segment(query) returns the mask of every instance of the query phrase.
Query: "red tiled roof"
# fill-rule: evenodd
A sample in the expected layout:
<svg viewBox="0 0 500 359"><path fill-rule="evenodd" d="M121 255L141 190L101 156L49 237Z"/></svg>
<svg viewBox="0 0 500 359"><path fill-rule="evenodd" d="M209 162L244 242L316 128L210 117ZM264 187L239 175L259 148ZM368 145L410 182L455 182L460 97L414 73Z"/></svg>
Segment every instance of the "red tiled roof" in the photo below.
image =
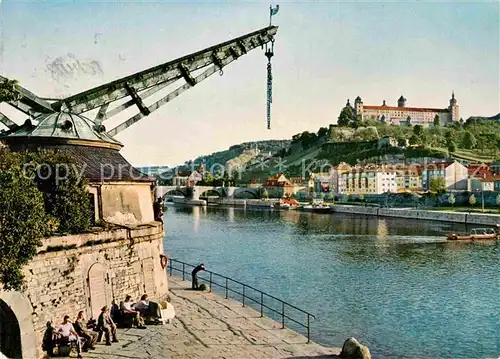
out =
<svg viewBox="0 0 500 359"><path fill-rule="evenodd" d="M493 182L500 181L500 175L491 175L489 176L485 177L487 178L483 178L482 177L481 182Z"/></svg>
<svg viewBox="0 0 500 359"><path fill-rule="evenodd" d="M471 176L480 177L484 177L484 175L491 175L491 172L488 166L484 164L469 164L468 167L468 174Z"/></svg>
<svg viewBox="0 0 500 359"><path fill-rule="evenodd" d="M274 179L269 179L271 180L267 180L262 186L267 187L289 187L294 185L289 181L288 180L286 181L278 182L278 181Z"/></svg>
<svg viewBox="0 0 500 359"><path fill-rule="evenodd" d="M372 110L394 110L403 111L424 112L449 112L448 109L423 108L405 107L383 106L378 106L366 105L362 107L364 108L362 109Z"/></svg>

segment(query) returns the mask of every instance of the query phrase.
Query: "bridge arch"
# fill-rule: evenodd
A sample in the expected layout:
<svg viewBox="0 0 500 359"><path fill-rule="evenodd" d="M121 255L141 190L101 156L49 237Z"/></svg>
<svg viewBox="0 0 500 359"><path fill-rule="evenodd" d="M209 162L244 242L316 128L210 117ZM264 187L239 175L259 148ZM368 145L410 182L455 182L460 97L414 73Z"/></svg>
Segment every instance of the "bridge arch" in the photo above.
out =
<svg viewBox="0 0 500 359"><path fill-rule="evenodd" d="M186 192L180 189L174 189L169 191L168 191L164 193L163 198L167 196L186 196L187 194Z"/></svg>
<svg viewBox="0 0 500 359"><path fill-rule="evenodd" d="M234 193L234 198L239 199L258 199L260 198L260 194L258 189L248 188L239 188L241 189L237 189Z"/></svg>
<svg viewBox="0 0 500 359"><path fill-rule="evenodd" d="M22 293L14 291L0 291L0 352L8 358L36 358L40 348L37 344L36 334L34 328L31 316L33 312L32 306L28 299Z"/></svg>
<svg viewBox="0 0 500 359"><path fill-rule="evenodd" d="M209 189L207 190L206 190L200 194L200 197L217 196L220 198L223 197L220 192L216 189Z"/></svg>

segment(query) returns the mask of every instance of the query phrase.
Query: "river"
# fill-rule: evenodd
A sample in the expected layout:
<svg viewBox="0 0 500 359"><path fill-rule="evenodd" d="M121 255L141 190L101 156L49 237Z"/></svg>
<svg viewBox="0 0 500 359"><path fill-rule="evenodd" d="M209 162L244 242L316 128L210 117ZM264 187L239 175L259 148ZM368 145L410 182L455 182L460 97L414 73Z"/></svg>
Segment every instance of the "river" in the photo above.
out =
<svg viewBox="0 0 500 359"><path fill-rule="evenodd" d="M465 225L439 222L338 214L316 214L291 211L253 211L228 208L169 207L165 214L165 250L172 258L195 264L203 262L207 269L239 280L313 313L317 317L312 322L312 339L321 344L340 347L347 337L353 336L369 347L374 358L498 358L500 354L500 244L493 242L485 244L444 243L444 235L451 231L466 231Z"/></svg>

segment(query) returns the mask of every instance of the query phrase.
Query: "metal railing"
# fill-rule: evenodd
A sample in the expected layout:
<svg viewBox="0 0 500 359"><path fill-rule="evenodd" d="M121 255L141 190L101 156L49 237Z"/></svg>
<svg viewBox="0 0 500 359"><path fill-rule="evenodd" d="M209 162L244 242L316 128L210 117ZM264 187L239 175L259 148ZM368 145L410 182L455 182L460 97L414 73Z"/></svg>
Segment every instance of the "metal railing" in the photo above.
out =
<svg viewBox="0 0 500 359"><path fill-rule="evenodd" d="M204 271L198 273L198 282L207 282L211 292L213 287L219 288L224 291L227 300L230 293L240 296L243 307L246 305L245 300L249 300L253 303L257 304L260 308L260 316L264 317L264 309L276 314L281 318L281 329L285 328L285 318L307 330L307 343L310 342L310 318L316 319L314 315L295 306L279 299L273 296L241 282L205 269ZM182 273L182 279L186 281L186 275L191 279L191 271L195 266L181 261L169 258L168 261L168 270L171 277L174 271ZM307 316L303 322L290 316L290 312L297 312ZM248 290L259 295L258 300L249 295ZM272 299L275 303L279 303L278 308L271 307L269 303ZM234 288L235 286L241 288L241 292ZM216 281L216 279L222 279L222 283ZM268 300L266 304L265 299Z"/></svg>

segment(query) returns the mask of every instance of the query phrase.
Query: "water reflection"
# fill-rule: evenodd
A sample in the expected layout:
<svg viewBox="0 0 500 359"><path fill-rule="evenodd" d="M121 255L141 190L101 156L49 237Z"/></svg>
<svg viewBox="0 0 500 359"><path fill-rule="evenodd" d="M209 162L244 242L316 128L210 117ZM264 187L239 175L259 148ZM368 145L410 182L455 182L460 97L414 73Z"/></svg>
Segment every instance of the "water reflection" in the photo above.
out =
<svg viewBox="0 0 500 359"><path fill-rule="evenodd" d="M165 214L166 235L164 245L172 257L194 263L201 261L208 263L213 270L233 277L310 310L317 315L312 332L315 340L328 345L340 346L346 337L353 335L369 345L374 358L438 358L495 357L499 356L500 310L500 244L484 241L471 244L445 241L446 232L468 230L464 225L438 222L339 214L323 215L293 211L266 211L220 208L172 207Z"/></svg>

